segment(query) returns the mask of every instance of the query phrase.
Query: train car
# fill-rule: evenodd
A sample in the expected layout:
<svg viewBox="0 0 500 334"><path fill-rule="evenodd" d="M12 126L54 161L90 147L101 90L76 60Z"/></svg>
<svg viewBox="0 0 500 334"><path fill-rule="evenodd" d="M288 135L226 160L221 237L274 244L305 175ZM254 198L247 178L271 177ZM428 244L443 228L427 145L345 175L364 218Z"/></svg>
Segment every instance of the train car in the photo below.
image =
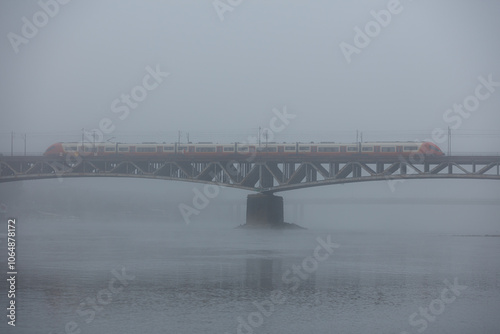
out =
<svg viewBox="0 0 500 334"><path fill-rule="evenodd" d="M196 157L223 157L245 155L251 155L263 157L307 156L340 156L355 155L378 156L406 156L417 154L427 156L440 156L445 155L436 144L429 142L374 142L352 143L267 143L263 145L235 143L230 144L198 143L189 143L185 144L177 143L166 144L150 142L146 143L128 144L122 143L76 143L57 143L50 146L45 152L44 156L62 156L68 154L87 156L109 156L114 155L139 156L166 156L174 154L179 154Z"/></svg>

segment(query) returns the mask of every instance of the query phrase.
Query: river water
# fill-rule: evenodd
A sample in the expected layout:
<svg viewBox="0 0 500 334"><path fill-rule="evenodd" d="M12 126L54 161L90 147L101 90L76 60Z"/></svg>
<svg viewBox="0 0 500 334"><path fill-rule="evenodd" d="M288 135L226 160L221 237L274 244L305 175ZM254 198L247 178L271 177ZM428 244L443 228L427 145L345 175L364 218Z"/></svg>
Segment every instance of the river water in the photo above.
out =
<svg viewBox="0 0 500 334"><path fill-rule="evenodd" d="M16 328L9 327L4 314L0 327L1 333L277 333L500 333L500 238L493 235L462 233L451 228L433 232L378 229L365 231L335 226L295 231L259 231L236 229L231 222L201 223L189 225L150 219L111 220L55 217L33 218L18 219L17 236L17 255ZM0 267L6 268L6 256L1 256ZM0 291L9 290L3 279ZM6 293L2 292L3 306L7 305ZM1 234L4 249L5 234Z"/></svg>

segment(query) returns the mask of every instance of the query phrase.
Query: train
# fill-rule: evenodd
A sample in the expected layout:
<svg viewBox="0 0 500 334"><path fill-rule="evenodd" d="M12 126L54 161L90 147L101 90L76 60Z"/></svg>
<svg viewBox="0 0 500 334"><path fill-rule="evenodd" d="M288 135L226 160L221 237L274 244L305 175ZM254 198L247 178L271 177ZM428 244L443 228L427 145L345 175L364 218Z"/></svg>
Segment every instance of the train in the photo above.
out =
<svg viewBox="0 0 500 334"><path fill-rule="evenodd" d="M101 142L97 143L61 142L53 144L42 155L49 157L56 157L68 154L87 156L110 156L114 155L131 156L166 156L174 154L180 154L195 157L227 157L240 155L271 156L281 157L297 155L306 156L338 156L355 155L378 156L408 156L416 154L426 156L443 156L444 154L438 146L431 142L424 141L420 142L368 142L346 143L325 142L315 143L269 143L257 144L241 143L221 144L208 142L194 143L155 143L151 142L139 143L117 143Z"/></svg>

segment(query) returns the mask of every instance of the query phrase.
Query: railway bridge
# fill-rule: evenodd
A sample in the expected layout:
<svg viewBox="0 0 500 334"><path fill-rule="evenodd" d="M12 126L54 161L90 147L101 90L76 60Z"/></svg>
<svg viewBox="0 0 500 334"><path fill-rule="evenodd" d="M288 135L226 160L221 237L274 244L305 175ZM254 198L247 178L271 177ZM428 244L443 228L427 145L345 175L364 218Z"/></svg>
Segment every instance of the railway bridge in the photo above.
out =
<svg viewBox="0 0 500 334"><path fill-rule="evenodd" d="M65 156L59 157L29 156L0 156L0 183L27 180L58 178L93 177L125 177L196 182L248 190L257 192L247 198L247 224L253 225L261 223L270 224L283 222L283 199L273 193L297 189L355 182L388 181L390 186L399 180L420 179L467 179L500 180L500 156L422 156L410 158L399 155L379 157L360 155L321 157L287 156L279 159L275 157L235 155L224 159L212 159L201 157L191 157L178 154L172 156L164 157L146 156L142 157L110 156Z"/></svg>

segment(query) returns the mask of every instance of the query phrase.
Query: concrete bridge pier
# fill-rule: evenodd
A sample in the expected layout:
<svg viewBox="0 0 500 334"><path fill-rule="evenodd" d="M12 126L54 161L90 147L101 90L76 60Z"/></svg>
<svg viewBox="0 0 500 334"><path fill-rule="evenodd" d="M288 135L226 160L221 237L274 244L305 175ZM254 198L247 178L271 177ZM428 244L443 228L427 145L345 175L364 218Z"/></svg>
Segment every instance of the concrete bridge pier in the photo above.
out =
<svg viewBox="0 0 500 334"><path fill-rule="evenodd" d="M252 194L248 195L247 200L246 223L243 227L268 228L301 228L300 226L284 222L284 212L283 197L267 194L260 193L258 194Z"/></svg>

